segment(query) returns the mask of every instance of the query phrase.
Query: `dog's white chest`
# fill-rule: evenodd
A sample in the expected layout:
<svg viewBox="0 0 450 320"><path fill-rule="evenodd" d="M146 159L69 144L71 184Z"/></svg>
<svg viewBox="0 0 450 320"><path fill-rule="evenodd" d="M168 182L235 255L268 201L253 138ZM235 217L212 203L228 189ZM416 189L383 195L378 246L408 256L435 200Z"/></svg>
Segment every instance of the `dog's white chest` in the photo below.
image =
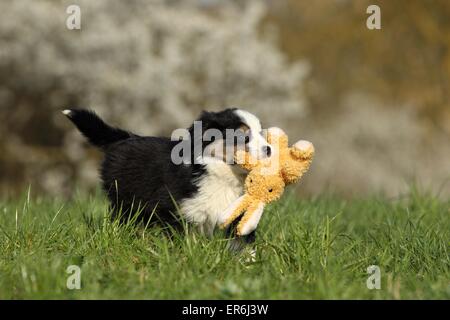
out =
<svg viewBox="0 0 450 320"><path fill-rule="evenodd" d="M198 193L192 198L184 200L180 205L181 212L183 213L187 221L195 224L199 226L200 230L208 234L212 233L218 222L219 214L226 210L229 205L242 194L243 188L244 176L235 173L231 166L219 161L218 163L211 163L206 165L206 173L198 183Z"/></svg>

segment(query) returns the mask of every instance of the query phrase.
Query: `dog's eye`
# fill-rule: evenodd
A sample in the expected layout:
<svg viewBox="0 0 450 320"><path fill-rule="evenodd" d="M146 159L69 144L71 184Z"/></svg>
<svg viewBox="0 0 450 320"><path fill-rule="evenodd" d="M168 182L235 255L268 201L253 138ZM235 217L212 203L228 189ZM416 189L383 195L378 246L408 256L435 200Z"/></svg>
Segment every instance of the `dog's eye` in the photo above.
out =
<svg viewBox="0 0 450 320"><path fill-rule="evenodd" d="M271 188L267 191L272 192L274 190Z"/></svg>
<svg viewBox="0 0 450 320"><path fill-rule="evenodd" d="M243 124L236 130L237 136L238 138L241 143L243 142L246 144L248 144L250 140L250 136L251 132L250 128L247 125Z"/></svg>

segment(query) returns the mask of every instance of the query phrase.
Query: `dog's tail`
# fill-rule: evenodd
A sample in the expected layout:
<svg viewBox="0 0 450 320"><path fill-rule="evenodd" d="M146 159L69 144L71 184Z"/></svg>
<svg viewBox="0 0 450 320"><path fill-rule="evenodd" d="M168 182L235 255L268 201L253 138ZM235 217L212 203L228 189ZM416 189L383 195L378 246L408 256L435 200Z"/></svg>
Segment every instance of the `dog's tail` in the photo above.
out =
<svg viewBox="0 0 450 320"><path fill-rule="evenodd" d="M70 119L84 136L85 136L92 145L102 148L107 146L110 144L135 136L127 131L112 127L107 124L98 116L93 111L80 109L66 109L61 112Z"/></svg>

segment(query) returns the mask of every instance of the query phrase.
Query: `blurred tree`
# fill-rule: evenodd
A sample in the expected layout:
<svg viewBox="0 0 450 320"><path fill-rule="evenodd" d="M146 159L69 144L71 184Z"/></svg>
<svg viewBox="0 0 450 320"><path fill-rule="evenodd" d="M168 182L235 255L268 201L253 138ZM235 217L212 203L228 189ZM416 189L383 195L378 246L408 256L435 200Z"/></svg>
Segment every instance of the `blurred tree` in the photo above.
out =
<svg viewBox="0 0 450 320"><path fill-rule="evenodd" d="M83 140L80 135L58 111L68 107L93 108L108 120L142 134L170 134L174 128L189 126L202 109L216 109L235 106L241 106L256 112L263 118L282 121L295 115L300 117L305 110L300 89L307 67L302 63L289 63L271 39L259 33L260 22L266 13L264 4L258 1L235 1L225 2L219 6L209 1L118 0L76 1L82 12L82 30L67 30L66 23L68 1L52 1L6 0L0 2L0 118L0 179L4 192L31 182L38 188L51 193L69 193L75 184L95 185L97 177L92 148L83 148Z"/></svg>
<svg viewBox="0 0 450 320"><path fill-rule="evenodd" d="M450 76L450 0L433 0L429 1L415 0L360 0L356 1L342 0L305 1L291 0L270 1L271 8L268 20L280 27L280 43L282 48L294 60L299 58L308 59L313 67L310 74L307 91L317 115L323 116L331 107L339 107L339 100L350 91L364 91L385 99L391 106L393 101L415 107L426 119L432 120L433 125L450 133L450 98L449 94ZM372 4L378 4L381 9L382 30L367 30L366 25L366 8Z"/></svg>
<svg viewBox="0 0 450 320"><path fill-rule="evenodd" d="M82 11L82 30L68 30L65 23L68 0L2 0L0 7L0 193L22 190L30 181L38 189L49 193L70 194L74 185L95 186L98 153L92 148L87 148L81 136L58 111L67 107L92 107L109 121L142 134L168 134L175 128L188 126L200 110L239 106L254 112L268 124L282 126L290 135L313 141L318 152L310 172L302 182L302 188L318 194L328 187L334 191L350 194L382 190L392 195L405 189L405 182L412 177L437 190L450 175L448 163L450 124L449 87L450 67L450 2L446 0L377 0L330 0L310 1L288 0L169 0L115 0L77 1ZM372 3L381 7L382 30L366 29L367 7Z"/></svg>

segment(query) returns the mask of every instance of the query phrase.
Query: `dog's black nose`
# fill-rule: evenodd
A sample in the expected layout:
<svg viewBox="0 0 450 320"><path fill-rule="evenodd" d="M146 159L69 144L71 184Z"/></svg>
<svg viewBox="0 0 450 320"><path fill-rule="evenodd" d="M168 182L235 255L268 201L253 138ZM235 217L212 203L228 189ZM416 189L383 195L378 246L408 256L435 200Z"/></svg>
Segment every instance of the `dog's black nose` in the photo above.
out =
<svg viewBox="0 0 450 320"><path fill-rule="evenodd" d="M262 149L263 153L266 157L270 157L271 153L271 147L269 146L264 146Z"/></svg>

